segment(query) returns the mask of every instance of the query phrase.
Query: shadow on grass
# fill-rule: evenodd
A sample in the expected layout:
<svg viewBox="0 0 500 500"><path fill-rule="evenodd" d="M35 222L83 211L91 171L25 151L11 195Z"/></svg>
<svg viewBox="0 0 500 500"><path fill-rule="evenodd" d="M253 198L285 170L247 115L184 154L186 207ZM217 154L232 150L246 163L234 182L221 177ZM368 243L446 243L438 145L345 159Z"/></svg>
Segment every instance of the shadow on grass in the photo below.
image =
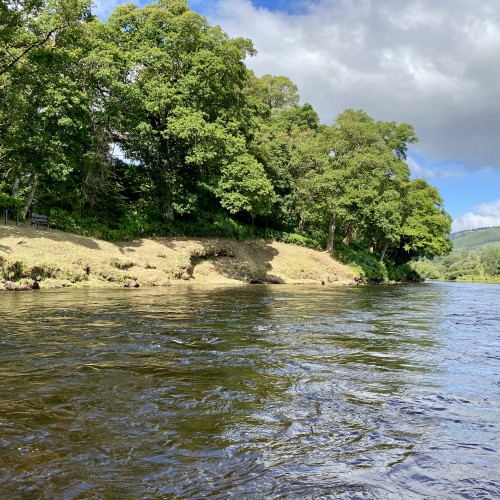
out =
<svg viewBox="0 0 500 500"><path fill-rule="evenodd" d="M272 268L271 262L278 252L271 244L272 240L258 240L250 242L239 242L234 252L228 253L222 253L197 259L198 262L193 262L194 266L204 260L209 260L216 272L221 275L229 279L241 280L253 284L281 284L285 282L282 279L269 273Z"/></svg>
<svg viewBox="0 0 500 500"><path fill-rule="evenodd" d="M161 237L153 239L155 243L168 249L184 255L189 264L188 266L182 266L180 274L190 279L196 279L196 268L205 262L209 262L213 272L225 278L250 283L285 283L282 279L267 272L272 269L271 262L278 252L271 244L272 240L236 241L224 238L182 237ZM137 250L144 245L144 241L137 240L125 242L118 245L120 252L125 255Z"/></svg>
<svg viewBox="0 0 500 500"><path fill-rule="evenodd" d="M26 225L21 225L19 226L0 226L0 237L14 237L34 239L41 238L46 238L60 242L67 242L85 247L91 249L100 249L99 244L90 238L53 229L36 229Z"/></svg>

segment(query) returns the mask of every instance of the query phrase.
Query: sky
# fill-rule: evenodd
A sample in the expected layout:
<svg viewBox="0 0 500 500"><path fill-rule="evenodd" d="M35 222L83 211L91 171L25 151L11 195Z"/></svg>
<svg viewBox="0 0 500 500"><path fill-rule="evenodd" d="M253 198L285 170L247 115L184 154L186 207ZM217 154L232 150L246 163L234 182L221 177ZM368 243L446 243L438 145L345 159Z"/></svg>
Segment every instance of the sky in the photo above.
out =
<svg viewBox="0 0 500 500"><path fill-rule="evenodd" d="M331 124L339 113L348 108L362 109L376 120L406 122L412 124L420 141L410 146L408 161L413 177L423 177L439 189L446 210L453 218L452 231L500 225L500 0L188 0L191 9L205 16L212 25L220 25L229 36L251 38L258 53L245 62L259 76L267 74L288 76L298 87L302 103L311 103L324 124ZM94 12L104 20L117 5L129 3L125 0L95 0ZM146 0L135 2L144 6Z"/></svg>

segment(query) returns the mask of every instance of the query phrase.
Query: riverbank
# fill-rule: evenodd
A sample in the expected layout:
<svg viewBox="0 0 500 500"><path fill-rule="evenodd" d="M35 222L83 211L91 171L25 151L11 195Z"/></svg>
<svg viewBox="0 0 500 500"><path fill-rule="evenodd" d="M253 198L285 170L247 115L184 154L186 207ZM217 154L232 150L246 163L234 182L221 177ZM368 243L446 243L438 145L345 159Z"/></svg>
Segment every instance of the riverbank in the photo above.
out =
<svg viewBox="0 0 500 500"><path fill-rule="evenodd" d="M491 284L500 284L500 276L462 276L452 280L447 280L444 278L439 278L438 281L450 282L465 283Z"/></svg>
<svg viewBox="0 0 500 500"><path fill-rule="evenodd" d="M355 283L356 274L353 269L332 259L328 253L288 244L267 240L237 242L232 240L212 238L184 238L180 237L145 239L114 243L55 230L35 230L29 227L1 226L0 231L0 289L17 290L36 288L82 287L115 287L166 286L182 284L232 284L255 283L317 284L334 285Z"/></svg>

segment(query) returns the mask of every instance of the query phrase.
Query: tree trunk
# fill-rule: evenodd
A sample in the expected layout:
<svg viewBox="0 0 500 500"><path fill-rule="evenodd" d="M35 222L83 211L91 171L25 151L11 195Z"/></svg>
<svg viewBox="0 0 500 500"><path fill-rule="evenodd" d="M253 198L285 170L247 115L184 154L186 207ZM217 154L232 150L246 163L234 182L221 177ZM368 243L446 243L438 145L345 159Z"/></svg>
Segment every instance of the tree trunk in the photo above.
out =
<svg viewBox="0 0 500 500"><path fill-rule="evenodd" d="M347 246L349 246L351 238L351 228L349 225L344 232L343 244Z"/></svg>
<svg viewBox="0 0 500 500"><path fill-rule="evenodd" d="M173 221L175 218L174 212L172 207L170 205L165 211L165 217L168 219Z"/></svg>
<svg viewBox="0 0 500 500"><path fill-rule="evenodd" d="M388 243L386 242L383 247L381 251L380 258L380 262L383 262L383 260L385 256L386 251L388 247Z"/></svg>
<svg viewBox="0 0 500 500"><path fill-rule="evenodd" d="M34 173L32 188L26 200L23 210L22 215L22 216L24 220L27 216L36 193L38 181L38 173L36 173L35 175Z"/></svg>
<svg viewBox="0 0 500 500"><path fill-rule="evenodd" d="M18 196L20 180L19 176L15 176L17 177L15 178L12 190L12 196L16 197Z"/></svg>
<svg viewBox="0 0 500 500"><path fill-rule="evenodd" d="M345 227L343 242L344 245L349 246L352 239L356 232L354 227L350 224L348 224L346 228Z"/></svg>
<svg viewBox="0 0 500 500"><path fill-rule="evenodd" d="M327 248L327 250L333 257L334 253L334 240L336 225L336 214L334 213L333 212L330 223L328 227Z"/></svg>
<svg viewBox="0 0 500 500"><path fill-rule="evenodd" d="M173 208L174 200L173 191L174 181L173 177L166 167L163 165L161 177L157 182L159 182L158 188L158 196L161 202L162 215L169 220L173 221L175 217Z"/></svg>
<svg viewBox="0 0 500 500"><path fill-rule="evenodd" d="M165 192L162 196L162 213L164 217L170 220L174 220L173 200L170 192Z"/></svg>

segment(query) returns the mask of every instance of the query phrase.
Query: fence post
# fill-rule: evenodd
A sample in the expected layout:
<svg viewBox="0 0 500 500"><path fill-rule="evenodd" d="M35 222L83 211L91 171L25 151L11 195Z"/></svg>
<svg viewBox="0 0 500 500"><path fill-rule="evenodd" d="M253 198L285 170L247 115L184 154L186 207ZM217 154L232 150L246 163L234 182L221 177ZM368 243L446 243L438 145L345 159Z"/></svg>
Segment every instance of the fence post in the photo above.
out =
<svg viewBox="0 0 500 500"><path fill-rule="evenodd" d="M20 225L19 224L19 208L16 212L16 226Z"/></svg>
<svg viewBox="0 0 500 500"><path fill-rule="evenodd" d="M4 225L7 225L8 219L8 211L6 208L4 216Z"/></svg>

